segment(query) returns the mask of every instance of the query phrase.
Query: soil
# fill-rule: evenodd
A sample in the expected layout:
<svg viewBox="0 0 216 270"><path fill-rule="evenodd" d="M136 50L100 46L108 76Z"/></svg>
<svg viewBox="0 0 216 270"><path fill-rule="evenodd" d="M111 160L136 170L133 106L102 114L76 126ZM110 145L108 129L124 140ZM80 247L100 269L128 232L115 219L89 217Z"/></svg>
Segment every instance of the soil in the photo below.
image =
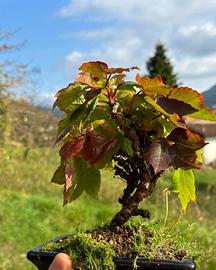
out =
<svg viewBox="0 0 216 270"><path fill-rule="evenodd" d="M162 259L181 260L186 258L188 254L184 248L180 248L173 242L169 240L155 246L154 243L154 233L150 231L146 228L142 226L137 227L125 226L120 227L116 227L112 228L108 227L104 227L96 230L87 232L88 235L97 242L107 244L111 246L117 256L125 256L129 257L134 258L138 256L149 258L149 256L155 259ZM151 255L148 254L151 253Z"/></svg>

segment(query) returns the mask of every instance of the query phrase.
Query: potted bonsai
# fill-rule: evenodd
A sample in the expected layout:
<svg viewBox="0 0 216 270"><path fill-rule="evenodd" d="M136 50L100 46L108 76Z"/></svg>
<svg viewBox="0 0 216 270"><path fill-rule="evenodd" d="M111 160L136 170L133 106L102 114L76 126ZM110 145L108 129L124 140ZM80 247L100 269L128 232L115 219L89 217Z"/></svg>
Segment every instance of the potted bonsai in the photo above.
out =
<svg viewBox="0 0 216 270"><path fill-rule="evenodd" d="M184 256L180 254L176 255L174 260L163 260L159 257L149 260L143 257L141 246L150 244L148 239L152 237L151 233L145 230L145 226L125 225L132 216L141 216L146 219L150 219L150 211L140 208L140 203L152 194L159 178L164 172L171 168L173 172L173 191L177 193L181 202L182 210L185 211L189 202L195 200L195 191L193 169L200 169L200 150L207 144L200 135L190 130L185 123L185 118L189 117L216 121L216 115L203 103L203 96L193 89L185 87L174 88L164 84L160 76L153 78L143 77L137 73L135 81L125 81L125 73L139 68L111 68L105 63L96 61L82 64L75 81L57 93L54 105L64 112L63 119L59 122L56 143L61 144L60 155L60 164L53 176L52 182L64 185L64 205L78 198L84 191L92 197L97 198L100 187L100 170L109 167L114 171L114 175L124 180L125 188L119 200L121 207L120 211L113 217L109 225L97 230L56 239L46 247L39 247L29 252L27 256L40 269L47 269L53 258L57 253L63 250L72 255L73 261L80 266L84 265L84 269L132 269L136 266L140 269L196 269L193 261L183 260ZM86 261L86 252L94 246L103 261L97 264ZM136 249L134 243L135 239L139 239ZM111 258L111 262L106 261L107 256Z"/></svg>

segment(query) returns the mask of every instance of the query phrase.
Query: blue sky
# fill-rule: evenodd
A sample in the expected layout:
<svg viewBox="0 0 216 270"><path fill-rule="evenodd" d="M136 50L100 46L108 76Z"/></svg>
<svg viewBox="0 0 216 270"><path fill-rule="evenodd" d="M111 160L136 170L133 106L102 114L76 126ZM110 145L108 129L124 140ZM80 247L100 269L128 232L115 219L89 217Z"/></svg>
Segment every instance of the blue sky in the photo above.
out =
<svg viewBox="0 0 216 270"><path fill-rule="evenodd" d="M50 99L58 89L66 86L74 77L81 63L86 61L95 60L105 61L111 66L139 66L145 74L145 63L148 57L153 54L155 43L159 41L163 42L167 48L170 57L181 82L186 85L201 91L206 90L216 82L216 0L159 0L112 0L106 1L94 0L0 0L0 28L10 32L16 31L10 42L19 42L26 41L25 46L20 50L11 54L10 57L20 62L28 63L41 69L39 89L42 100Z"/></svg>

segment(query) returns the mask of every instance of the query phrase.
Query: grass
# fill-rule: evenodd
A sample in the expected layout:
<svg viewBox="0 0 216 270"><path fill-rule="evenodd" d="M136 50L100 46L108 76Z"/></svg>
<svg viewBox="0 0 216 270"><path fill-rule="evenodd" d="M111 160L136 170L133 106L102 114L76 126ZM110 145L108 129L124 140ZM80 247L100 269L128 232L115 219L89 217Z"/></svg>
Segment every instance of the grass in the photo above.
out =
<svg viewBox="0 0 216 270"><path fill-rule="evenodd" d="M48 183L58 163L57 149L43 148L32 149L27 160L23 159L24 148L20 146L8 146L0 149L0 222L1 226L0 235L0 243L1 247L0 258L0 269L26 270L35 269L25 258L27 251L32 248L59 235L76 231L78 227L82 231L88 228L92 228L100 224L108 222L119 207L115 202L123 187L122 183L117 178L108 183L110 172L103 172L104 179L101 194L101 200L97 201L90 199L85 196L65 207L62 207L62 188L57 185ZM175 194L169 195L169 208L168 217L165 228L172 229L174 233L180 233L186 230L190 230L194 238L203 242L206 251L205 262L200 269L205 270L209 270L216 269L216 261L214 257L214 252L216 249L216 234L215 223L216 223L214 198L216 191L216 171L211 169L205 169L196 173L198 186L198 200L197 205L191 203L188 213L179 218L180 210L180 206ZM158 182L157 192L148 200L143 204L151 210L152 214L152 223L159 222L163 226L165 220L166 208L164 188L168 185L170 178L169 174Z"/></svg>

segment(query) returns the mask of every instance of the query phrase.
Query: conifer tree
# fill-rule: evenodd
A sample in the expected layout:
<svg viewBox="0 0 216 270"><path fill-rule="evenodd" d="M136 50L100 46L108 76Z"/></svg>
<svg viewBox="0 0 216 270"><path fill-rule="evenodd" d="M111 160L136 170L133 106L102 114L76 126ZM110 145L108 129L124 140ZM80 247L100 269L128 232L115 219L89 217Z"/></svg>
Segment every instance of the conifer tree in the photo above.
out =
<svg viewBox="0 0 216 270"><path fill-rule="evenodd" d="M172 85L170 86L177 87L178 85L177 78L177 74L174 73L172 64L171 63L169 59L166 55L166 49L162 43L157 43L155 48L155 52L154 56L150 57L147 62L146 66L148 71L148 76L153 77L160 75L163 80L165 84Z"/></svg>

